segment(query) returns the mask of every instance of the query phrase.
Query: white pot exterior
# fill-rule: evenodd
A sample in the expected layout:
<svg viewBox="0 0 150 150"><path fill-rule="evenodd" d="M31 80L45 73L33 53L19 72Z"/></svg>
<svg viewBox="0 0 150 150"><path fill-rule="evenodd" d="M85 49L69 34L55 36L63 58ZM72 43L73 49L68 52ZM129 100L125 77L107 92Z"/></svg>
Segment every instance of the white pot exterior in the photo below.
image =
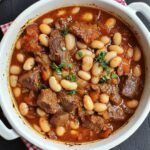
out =
<svg viewBox="0 0 150 150"><path fill-rule="evenodd" d="M113 0L77 0L73 1L69 0L45 0L38 2L33 5L26 10L14 21L9 30L4 37L1 43L0 52L0 83L1 87L0 94L0 104L5 115L9 122L19 135L35 145L45 150L88 150L86 149L93 150L104 150L109 149L119 144L125 140L136 131L136 130L142 123L148 114L150 109L150 91L149 93L150 85L150 64L150 58L149 60L150 52L150 34L143 24L136 15L134 10L126 6L119 4ZM15 42L18 33L23 25L30 19L49 11L60 7L73 5L75 4L80 5L84 5L93 4L93 3L102 9L108 12L112 12L114 14L119 17L128 24L133 32L136 33L137 38L142 47L145 60L146 71L145 84L144 89L140 103L140 104L135 113L124 127L122 127L117 131L112 134L109 138L95 142L72 146L71 147L62 143L48 140L45 139L34 131L28 125L24 124L24 122L19 116L14 108L12 103L9 85L8 72L9 65L10 59L12 52L12 47Z"/></svg>

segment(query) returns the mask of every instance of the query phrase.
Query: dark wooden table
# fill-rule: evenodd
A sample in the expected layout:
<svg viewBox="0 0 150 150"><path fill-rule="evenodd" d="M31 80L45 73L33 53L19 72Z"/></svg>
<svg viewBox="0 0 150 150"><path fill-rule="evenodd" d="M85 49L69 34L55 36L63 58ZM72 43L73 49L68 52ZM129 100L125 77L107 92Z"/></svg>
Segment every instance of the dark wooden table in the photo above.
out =
<svg viewBox="0 0 150 150"><path fill-rule="evenodd" d="M127 140L118 146L112 149L115 150L150 150L150 115L149 115L142 125L136 132L135 134L134 134ZM2 24L11 21L17 17L23 10L38 0L0 0L0 24ZM5 140L0 137L0 150L25 150L27 149L21 140L19 139L11 141L7 141ZM128 4L132 2L139 1L141 0L126 0L126 1ZM0 110L0 118L2 119L8 124L4 117L2 117L2 113ZM144 0L141 2L145 2L150 5L150 0ZM145 19L144 20L144 21L150 30L150 23L149 25ZM0 31L0 39L2 38L2 34Z"/></svg>

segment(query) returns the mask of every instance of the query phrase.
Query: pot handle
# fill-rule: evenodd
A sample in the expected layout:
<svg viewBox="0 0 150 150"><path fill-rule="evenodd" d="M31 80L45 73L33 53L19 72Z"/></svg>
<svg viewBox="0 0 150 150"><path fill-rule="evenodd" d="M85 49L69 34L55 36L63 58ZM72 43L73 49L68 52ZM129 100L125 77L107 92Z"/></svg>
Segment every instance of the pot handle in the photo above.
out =
<svg viewBox="0 0 150 150"><path fill-rule="evenodd" d="M2 121L1 119L0 122L0 136L5 139L8 140L13 140L19 137L19 135L12 129L8 129Z"/></svg>
<svg viewBox="0 0 150 150"><path fill-rule="evenodd" d="M128 6L134 10L136 12L140 12L146 17L149 22L150 22L150 6L145 3L141 2L135 2L128 5Z"/></svg>

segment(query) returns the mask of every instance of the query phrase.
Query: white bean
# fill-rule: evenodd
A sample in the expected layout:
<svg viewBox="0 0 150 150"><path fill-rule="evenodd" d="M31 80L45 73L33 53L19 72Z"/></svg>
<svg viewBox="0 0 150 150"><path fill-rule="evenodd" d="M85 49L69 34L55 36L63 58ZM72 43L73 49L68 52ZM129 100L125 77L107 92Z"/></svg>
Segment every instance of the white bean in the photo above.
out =
<svg viewBox="0 0 150 150"><path fill-rule="evenodd" d="M71 14L75 14L79 13L80 9L80 7L74 7L71 12L73 13Z"/></svg>
<svg viewBox="0 0 150 150"><path fill-rule="evenodd" d="M91 67L92 69L93 63L93 58L90 56L85 56L84 58L83 56L82 63L82 70L85 71L90 71Z"/></svg>
<svg viewBox="0 0 150 150"><path fill-rule="evenodd" d="M137 107L139 102L135 99L127 101L127 103L126 103L128 107L132 109Z"/></svg>
<svg viewBox="0 0 150 150"><path fill-rule="evenodd" d="M81 42L77 41L77 47L80 49L86 49L87 47L87 45Z"/></svg>
<svg viewBox="0 0 150 150"><path fill-rule="evenodd" d="M11 87L16 87L18 79L18 76L14 75L11 75L10 78L10 83Z"/></svg>
<svg viewBox="0 0 150 150"><path fill-rule="evenodd" d="M93 102L90 96L89 95L85 95L83 99L84 107L88 110L93 110L94 106Z"/></svg>
<svg viewBox="0 0 150 150"><path fill-rule="evenodd" d="M105 45L109 44L111 40L110 39L108 36L103 36L102 35L101 40Z"/></svg>
<svg viewBox="0 0 150 150"><path fill-rule="evenodd" d="M110 61L110 65L113 69L114 68L118 67L121 63L122 62L122 58L118 56L114 58Z"/></svg>
<svg viewBox="0 0 150 150"><path fill-rule="evenodd" d="M92 21L93 19L93 14L89 12L87 12L82 15L82 19L85 21Z"/></svg>
<svg viewBox="0 0 150 150"><path fill-rule="evenodd" d="M73 129L78 129L79 127L79 122L77 121L70 121L70 127Z"/></svg>
<svg viewBox="0 0 150 150"><path fill-rule="evenodd" d="M46 115L46 114L42 109L38 108L36 110L37 114L41 117L45 117Z"/></svg>
<svg viewBox="0 0 150 150"><path fill-rule="evenodd" d="M15 44L16 49L19 49L17 50L21 49L21 39L20 39L16 42L16 46Z"/></svg>
<svg viewBox="0 0 150 150"><path fill-rule="evenodd" d="M94 109L96 112L100 112L99 113L104 111L108 109L107 108L106 104L100 103L95 103L94 105Z"/></svg>
<svg viewBox="0 0 150 150"><path fill-rule="evenodd" d="M85 56L92 56L93 53L90 51L86 49L82 49L82 50L77 51L76 56L75 56L77 60L79 60L83 58Z"/></svg>
<svg viewBox="0 0 150 150"><path fill-rule="evenodd" d="M26 116L28 114L29 108L27 104L23 102L21 103L20 103L19 107L20 113L24 116Z"/></svg>
<svg viewBox="0 0 150 150"><path fill-rule="evenodd" d="M34 124L33 123L33 127L36 131L41 132L41 129L38 125Z"/></svg>
<svg viewBox="0 0 150 150"><path fill-rule="evenodd" d="M39 27L39 28L42 33L47 35L50 34L51 30L52 30L49 25L45 24L41 24Z"/></svg>
<svg viewBox="0 0 150 150"><path fill-rule="evenodd" d="M122 54L124 52L123 48L117 45L111 45L110 47L109 45L109 50L112 51L114 51L118 54Z"/></svg>
<svg viewBox="0 0 150 150"><path fill-rule="evenodd" d="M104 43L100 41L96 40L95 40L91 43L91 47L95 49L100 49L104 47Z"/></svg>
<svg viewBox="0 0 150 150"><path fill-rule="evenodd" d="M23 63L25 59L25 58L24 54L20 53L18 53L16 57L18 61L18 62Z"/></svg>
<svg viewBox="0 0 150 150"><path fill-rule="evenodd" d="M75 136L78 136L79 132L75 130L71 130L70 133Z"/></svg>
<svg viewBox="0 0 150 150"><path fill-rule="evenodd" d="M18 87L17 87L13 89L13 92L15 97L19 97L21 94L21 89Z"/></svg>
<svg viewBox="0 0 150 150"><path fill-rule="evenodd" d="M75 37L74 35L69 33L69 35L68 33L65 37L65 41L67 50L72 50L75 46L76 42Z"/></svg>
<svg viewBox="0 0 150 150"><path fill-rule="evenodd" d="M78 78L77 83L79 88L83 88L87 86L88 82L82 79Z"/></svg>
<svg viewBox="0 0 150 150"><path fill-rule="evenodd" d="M80 70L79 72L78 70L78 76L82 79L87 81L91 79L91 77L90 73Z"/></svg>
<svg viewBox="0 0 150 150"><path fill-rule="evenodd" d="M91 78L91 82L94 84L98 84L100 79L99 77L95 77L95 76Z"/></svg>
<svg viewBox="0 0 150 150"><path fill-rule="evenodd" d="M114 18L111 18L107 19L107 20L105 24L108 28L113 28L116 24L116 19Z"/></svg>
<svg viewBox="0 0 150 150"><path fill-rule="evenodd" d="M63 79L61 82L62 87L67 90L76 90L77 88L77 83L75 82L73 82Z"/></svg>
<svg viewBox="0 0 150 150"><path fill-rule="evenodd" d="M118 32L116 32L113 37L113 41L115 45L120 45L122 41L122 35Z"/></svg>
<svg viewBox="0 0 150 150"><path fill-rule="evenodd" d="M59 125L56 129L56 132L57 136L63 136L66 131L64 127L60 126Z"/></svg>
<svg viewBox="0 0 150 150"><path fill-rule="evenodd" d="M103 69L97 61L93 66L91 71L93 76L99 76L103 71Z"/></svg>
<svg viewBox="0 0 150 150"><path fill-rule="evenodd" d="M49 39L47 35L45 34L40 34L39 36L39 40L42 45L46 47L48 47L49 43Z"/></svg>
<svg viewBox="0 0 150 150"><path fill-rule="evenodd" d="M140 65L136 65L133 69L133 75L136 77L140 77L142 73L141 68L141 66Z"/></svg>
<svg viewBox="0 0 150 150"><path fill-rule="evenodd" d="M51 18L46 18L45 19L44 18L42 22L44 23L42 24L51 24L54 20Z"/></svg>
<svg viewBox="0 0 150 150"><path fill-rule="evenodd" d="M35 64L35 59L32 57L29 58L24 62L23 69L27 71L31 70L34 66Z"/></svg>
<svg viewBox="0 0 150 150"><path fill-rule="evenodd" d="M108 52L105 57L105 61L108 62L113 59L113 58L117 56L117 53L114 51L110 51L112 52Z"/></svg>
<svg viewBox="0 0 150 150"><path fill-rule="evenodd" d="M16 65L12 65L10 68L10 73L16 75L20 74L21 72L21 68L20 67Z"/></svg>
<svg viewBox="0 0 150 150"><path fill-rule="evenodd" d="M128 58L132 58L133 56L133 48L129 48L127 51L127 56Z"/></svg>
<svg viewBox="0 0 150 150"><path fill-rule="evenodd" d="M52 90L56 92L60 92L62 89L61 85L60 85L54 76L53 76L49 78L49 84Z"/></svg>
<svg viewBox="0 0 150 150"><path fill-rule="evenodd" d="M66 14L66 10L59 10L57 14L57 16L61 16Z"/></svg>
<svg viewBox="0 0 150 150"><path fill-rule="evenodd" d="M39 120L39 124L43 132L49 132L51 128L51 127L46 117L41 117Z"/></svg>
<svg viewBox="0 0 150 150"><path fill-rule="evenodd" d="M99 99L101 103L107 104L109 101L109 95L104 93L102 94L100 94L100 98Z"/></svg>
<svg viewBox="0 0 150 150"><path fill-rule="evenodd" d="M134 48L133 60L137 62L138 61L141 59L141 50L137 47Z"/></svg>

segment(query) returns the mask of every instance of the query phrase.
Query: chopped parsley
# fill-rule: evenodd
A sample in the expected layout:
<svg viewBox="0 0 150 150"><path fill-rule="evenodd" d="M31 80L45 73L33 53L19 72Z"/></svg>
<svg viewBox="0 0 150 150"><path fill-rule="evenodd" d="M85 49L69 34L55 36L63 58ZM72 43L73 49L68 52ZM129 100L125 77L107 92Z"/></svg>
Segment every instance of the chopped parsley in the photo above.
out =
<svg viewBox="0 0 150 150"><path fill-rule="evenodd" d="M80 51L76 53L78 54L77 55L81 58L83 57L83 53Z"/></svg>
<svg viewBox="0 0 150 150"><path fill-rule="evenodd" d="M103 69L108 70L109 70L108 64L105 60L105 57L107 53L106 52L102 52L98 55L97 56L95 59L97 61L98 61L103 68Z"/></svg>
<svg viewBox="0 0 150 150"><path fill-rule="evenodd" d="M47 89L48 88L46 84L40 83L39 85L39 89Z"/></svg>
<svg viewBox="0 0 150 150"><path fill-rule="evenodd" d="M99 82L102 83L104 83L108 81L109 79L109 77L105 75L106 76L101 77Z"/></svg>
<svg viewBox="0 0 150 150"><path fill-rule="evenodd" d="M50 67L57 72L57 74L61 74L62 68L64 68L65 64L64 66L64 63L62 63L59 65L58 65L53 62L50 64Z"/></svg>
<svg viewBox="0 0 150 150"><path fill-rule="evenodd" d="M68 94L70 95L74 95L78 92L75 90L71 90L73 91L69 91Z"/></svg>
<svg viewBox="0 0 150 150"><path fill-rule="evenodd" d="M65 66L69 69L72 69L73 65L70 63L69 63Z"/></svg>
<svg viewBox="0 0 150 150"><path fill-rule="evenodd" d="M76 82L76 78L75 74L71 74L67 76L66 75L66 79L72 82Z"/></svg>
<svg viewBox="0 0 150 150"><path fill-rule="evenodd" d="M118 78L118 75L114 73L112 73L111 78L114 79Z"/></svg>
<svg viewBox="0 0 150 150"><path fill-rule="evenodd" d="M68 33L69 31L67 27L64 27L60 32L60 33L64 38Z"/></svg>

